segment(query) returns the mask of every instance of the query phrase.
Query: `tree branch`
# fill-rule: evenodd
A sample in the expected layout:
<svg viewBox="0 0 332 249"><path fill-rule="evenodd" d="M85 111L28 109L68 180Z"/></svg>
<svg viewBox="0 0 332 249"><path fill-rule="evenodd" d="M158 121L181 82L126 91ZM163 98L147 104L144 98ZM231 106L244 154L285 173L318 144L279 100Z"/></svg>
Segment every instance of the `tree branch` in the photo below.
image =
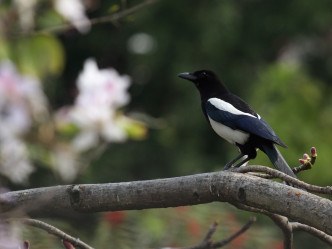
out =
<svg viewBox="0 0 332 249"><path fill-rule="evenodd" d="M316 193L327 194L332 195L332 188L331 186L323 187L312 185L292 177L282 172L265 166L255 165L249 165L251 166L239 167L241 168L232 169L233 172L243 173L254 172L263 172L268 174L274 177L274 178L278 178L282 180L293 184L297 186Z"/></svg>
<svg viewBox="0 0 332 249"><path fill-rule="evenodd" d="M118 183L96 184L67 185L23 190L0 194L0 210L3 217L10 216L19 217L25 215L32 217L52 217L63 214L73 214L79 212L89 213L93 212L155 208L160 208L200 204L217 201L242 204L266 210L272 213L280 214L300 223L312 226L328 234L332 234L332 201L298 189L276 182L244 174L223 171L218 172L163 179Z"/></svg>
<svg viewBox="0 0 332 249"><path fill-rule="evenodd" d="M323 232L319 230L314 228L307 225L302 224L297 222L291 222L292 227L293 231L295 231L302 230L307 232L315 236L324 242L325 242L331 246L332 246L332 236L330 236Z"/></svg>
<svg viewBox="0 0 332 249"><path fill-rule="evenodd" d="M332 246L332 236L329 235L317 229L310 226L306 225L296 222L289 222L287 217L286 217L269 212L265 210L252 207L244 205L244 204L237 203L233 203L231 204L240 209L251 212L260 213L265 215L269 217L282 231L284 235L284 249L292 249L293 237L293 232L295 231L302 230L307 232L315 236L324 242Z"/></svg>
<svg viewBox="0 0 332 249"><path fill-rule="evenodd" d="M212 236L215 232L217 228L218 224L217 222L214 222L209 229L209 230L206 235L202 242L197 245L188 247L183 247L180 249L208 249L212 248L212 244L213 242L211 240Z"/></svg>
<svg viewBox="0 0 332 249"><path fill-rule="evenodd" d="M271 176L273 175L259 173L249 172L247 172L251 175L252 175L266 179L273 179L278 177ZM302 171L307 170L309 169L307 165L302 165L292 168L292 171L295 173L293 174L297 174Z"/></svg>
<svg viewBox="0 0 332 249"><path fill-rule="evenodd" d="M160 0L147 0L130 8L113 14L101 17L90 19L91 25L92 25L111 22L109 23L115 23L121 19L133 14L150 5L152 5L158 2ZM74 29L73 25L69 23L68 23L61 25L47 28L40 30L35 31L35 34L40 33L58 33L69 30L70 29Z"/></svg>
<svg viewBox="0 0 332 249"><path fill-rule="evenodd" d="M90 246L83 242L79 239L71 236L57 228L53 226L39 220L24 218L26 219L21 219L24 224L42 229L48 232L49 233L54 235L60 238L73 244L73 245L83 249L92 249L94 248Z"/></svg>
<svg viewBox="0 0 332 249"><path fill-rule="evenodd" d="M293 238L292 227L289 223L287 217L286 217L276 214L270 212L262 209L252 207L239 203L232 203L235 207L239 208L239 209L251 212L259 213L263 214L267 216L282 230L284 237L284 249L292 249Z"/></svg>
<svg viewBox="0 0 332 249"><path fill-rule="evenodd" d="M252 216L246 224L239 230L235 233L229 237L225 239L218 242L213 243L211 248L218 248L223 246L229 243L237 237L239 236L247 230L249 229L252 224L256 221L256 217Z"/></svg>
<svg viewBox="0 0 332 249"><path fill-rule="evenodd" d="M252 216L249 220L243 227L233 234L227 238L216 242L212 242L211 237L212 239L212 236L215 232L218 225L218 223L214 222L211 226L208 232L202 242L197 245L189 247L184 247L180 249L211 249L223 247L232 241L250 228L251 225L256 221L256 217Z"/></svg>

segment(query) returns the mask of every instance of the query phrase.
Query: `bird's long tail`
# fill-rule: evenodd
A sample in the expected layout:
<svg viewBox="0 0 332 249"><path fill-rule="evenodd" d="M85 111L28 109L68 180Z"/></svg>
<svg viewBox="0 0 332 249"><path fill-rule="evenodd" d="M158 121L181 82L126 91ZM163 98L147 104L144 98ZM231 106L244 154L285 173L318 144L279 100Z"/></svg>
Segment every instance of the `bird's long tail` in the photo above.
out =
<svg viewBox="0 0 332 249"><path fill-rule="evenodd" d="M266 154L269 158L275 167L275 168L284 173L295 178L297 178L296 176L291 169L282 155L279 151L275 144L270 144L272 143L266 144L268 143L263 143L262 145L262 149Z"/></svg>

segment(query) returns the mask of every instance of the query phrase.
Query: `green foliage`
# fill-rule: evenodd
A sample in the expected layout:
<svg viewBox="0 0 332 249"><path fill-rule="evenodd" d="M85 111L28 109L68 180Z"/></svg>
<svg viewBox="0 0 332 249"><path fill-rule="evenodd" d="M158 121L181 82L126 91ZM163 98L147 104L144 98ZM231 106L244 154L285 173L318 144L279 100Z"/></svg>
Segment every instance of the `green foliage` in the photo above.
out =
<svg viewBox="0 0 332 249"><path fill-rule="evenodd" d="M54 36L48 35L37 35L31 37L25 38L14 43L11 49L14 52L12 52L14 60L23 73L29 74L35 76L42 78L50 74L58 74L62 71L64 64L64 52L61 43Z"/></svg>
<svg viewBox="0 0 332 249"><path fill-rule="evenodd" d="M331 93L325 89L324 83L308 75L305 70L288 64L276 63L265 68L259 76L257 82L252 86L255 90L250 98L250 102L253 106L269 123L276 131L282 139L288 145L288 150L280 149L293 167L300 165L297 159L302 157L301 154L309 152L311 146L316 146L318 150L319 156L318 160L311 171L301 174L300 177L307 181L323 185L329 185L329 176L328 172L332 173L329 164L329 158L323 155L327 152L324 148L329 148L329 144L331 140L331 132L326 127L326 122L330 122L330 115L326 115L326 99L331 99ZM269 164L268 160L262 160L263 164ZM320 174L325 171L327 174Z"/></svg>

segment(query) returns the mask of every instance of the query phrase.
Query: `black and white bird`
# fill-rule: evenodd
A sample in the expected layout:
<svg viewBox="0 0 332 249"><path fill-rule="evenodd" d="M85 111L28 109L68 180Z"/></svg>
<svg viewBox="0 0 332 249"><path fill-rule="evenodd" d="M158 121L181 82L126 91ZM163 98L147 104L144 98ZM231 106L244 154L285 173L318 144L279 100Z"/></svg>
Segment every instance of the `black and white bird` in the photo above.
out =
<svg viewBox="0 0 332 249"><path fill-rule="evenodd" d="M244 159L233 167L238 167L246 163L257 156L257 149L259 149L267 155L275 167L280 171L296 178L295 175L277 148L276 144L285 148L287 147L276 134L263 118L262 118L243 100L230 92L222 82L218 78L214 72L207 70L202 70L191 73L185 72L178 75L179 77L193 82L200 92L202 109L205 116L212 128L218 135L239 148L241 154L225 165L224 170L229 169L235 163L242 158Z"/></svg>

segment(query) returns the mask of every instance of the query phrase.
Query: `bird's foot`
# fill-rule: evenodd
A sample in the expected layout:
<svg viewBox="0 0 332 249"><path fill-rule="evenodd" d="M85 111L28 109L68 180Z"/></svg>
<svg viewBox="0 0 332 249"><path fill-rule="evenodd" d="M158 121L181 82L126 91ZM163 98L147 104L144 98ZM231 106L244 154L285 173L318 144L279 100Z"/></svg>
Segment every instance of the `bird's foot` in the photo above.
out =
<svg viewBox="0 0 332 249"><path fill-rule="evenodd" d="M234 163L240 159L242 159L240 158L244 155L242 154L239 155L232 160L226 164L222 170L223 171L225 171L232 167L233 167Z"/></svg>
<svg viewBox="0 0 332 249"><path fill-rule="evenodd" d="M222 171L226 171L227 170L233 166L233 163L230 162L226 164L222 170Z"/></svg>

